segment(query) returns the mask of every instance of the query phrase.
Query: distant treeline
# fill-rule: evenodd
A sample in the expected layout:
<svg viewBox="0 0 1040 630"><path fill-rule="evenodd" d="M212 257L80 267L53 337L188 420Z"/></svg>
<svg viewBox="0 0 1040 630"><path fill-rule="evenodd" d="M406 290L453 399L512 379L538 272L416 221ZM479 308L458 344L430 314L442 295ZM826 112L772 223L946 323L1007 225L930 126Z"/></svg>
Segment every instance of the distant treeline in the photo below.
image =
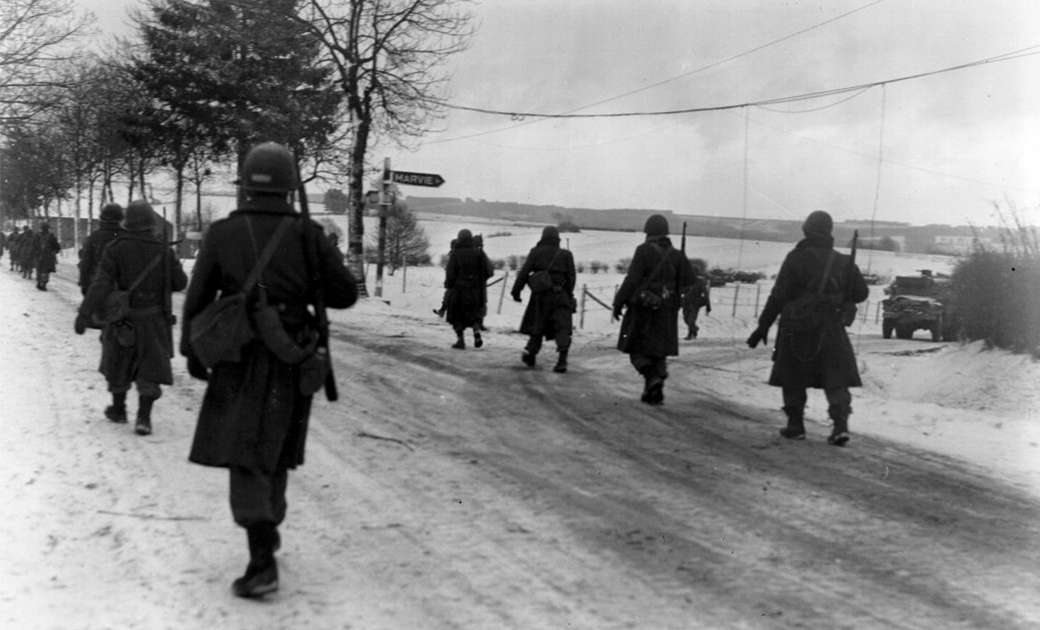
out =
<svg viewBox="0 0 1040 630"><path fill-rule="evenodd" d="M666 210L624 208L605 210L467 199L408 196L407 203L414 212L466 216L544 225L572 224L582 230L641 231L646 219L653 214L660 214L666 217L674 234L680 233L683 222L687 224L687 236L694 236L776 242L796 242L802 238L801 220L768 220L681 214ZM861 247L908 253L939 254L952 254L958 251L949 241L969 242L977 237L986 242L996 242L1000 237L998 228L938 225L916 226L905 223L878 221L871 225L869 221L836 223L834 234L836 243L847 248L855 231L859 231Z"/></svg>

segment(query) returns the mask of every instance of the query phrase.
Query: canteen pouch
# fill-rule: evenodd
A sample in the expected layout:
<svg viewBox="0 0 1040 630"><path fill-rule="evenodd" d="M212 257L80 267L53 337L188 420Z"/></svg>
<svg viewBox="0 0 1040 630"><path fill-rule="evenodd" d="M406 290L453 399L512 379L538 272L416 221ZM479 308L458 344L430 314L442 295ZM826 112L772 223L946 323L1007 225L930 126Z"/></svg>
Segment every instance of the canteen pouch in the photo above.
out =
<svg viewBox="0 0 1040 630"><path fill-rule="evenodd" d="M108 329L109 333L121 347L133 347L136 343L136 335L135 328L132 321L127 318L108 324Z"/></svg>
<svg viewBox="0 0 1040 630"><path fill-rule="evenodd" d="M271 305L263 304L257 307L254 312L254 319L259 337L270 351L277 356L279 360L290 365L297 365L302 363L313 354L316 344L316 339L311 339L306 345L301 346L288 334L283 325L277 308Z"/></svg>
<svg viewBox="0 0 1040 630"><path fill-rule="evenodd" d="M669 289L663 288L660 294L649 288L643 288L637 295L635 305L641 308L649 310L657 310L661 308L670 294Z"/></svg>
<svg viewBox="0 0 1040 630"><path fill-rule="evenodd" d="M113 324L122 320L129 318L131 313L130 300L130 291L126 290L112 290L105 299L104 303L100 312L93 313L91 318L93 323L99 327L108 324Z"/></svg>
<svg viewBox="0 0 1040 630"><path fill-rule="evenodd" d="M548 270L542 270L530 274L528 277L527 283L533 294L534 293L542 293L551 291L553 287L553 283Z"/></svg>
<svg viewBox="0 0 1040 630"><path fill-rule="evenodd" d="M840 307L840 315L843 326L848 327L854 323L858 310L856 304L851 302L843 302Z"/></svg>
<svg viewBox="0 0 1040 630"><path fill-rule="evenodd" d="M304 396L311 396L318 392L324 385L331 368L330 357L326 348L318 346L300 365L299 393Z"/></svg>
<svg viewBox="0 0 1040 630"><path fill-rule="evenodd" d="M835 314L835 304L825 296L805 295L797 299L793 300L784 306L781 315L781 324L786 332L793 333L803 333L818 330L823 327L828 318L833 318Z"/></svg>
<svg viewBox="0 0 1040 630"><path fill-rule="evenodd" d="M205 367L211 368L220 362L238 363L241 359L241 347L254 338L247 311L245 294L239 293L213 301L192 318L190 326L190 344L195 355Z"/></svg>

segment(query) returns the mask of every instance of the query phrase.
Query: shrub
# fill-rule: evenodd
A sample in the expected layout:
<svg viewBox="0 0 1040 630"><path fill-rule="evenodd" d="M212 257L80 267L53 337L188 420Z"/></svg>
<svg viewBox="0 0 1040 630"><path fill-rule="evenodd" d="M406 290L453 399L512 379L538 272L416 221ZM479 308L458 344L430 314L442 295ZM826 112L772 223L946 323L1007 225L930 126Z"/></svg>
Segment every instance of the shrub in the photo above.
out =
<svg viewBox="0 0 1040 630"><path fill-rule="evenodd" d="M981 340L989 347L996 347L1017 352L1028 352L1040 359L1040 240L1035 227L1022 225L1012 210L1011 221L1005 221L1001 231L1000 251L993 251L978 242L972 253L958 262L952 274L949 311L960 336L968 340Z"/></svg>
<svg viewBox="0 0 1040 630"><path fill-rule="evenodd" d="M632 257L627 257L620 260L615 263L615 269L617 273L622 274L627 274L627 273L632 261Z"/></svg>
<svg viewBox="0 0 1040 630"><path fill-rule="evenodd" d="M591 261L589 264L589 268L592 274L599 273L602 269L602 271L606 271L608 269L607 265L600 261Z"/></svg>

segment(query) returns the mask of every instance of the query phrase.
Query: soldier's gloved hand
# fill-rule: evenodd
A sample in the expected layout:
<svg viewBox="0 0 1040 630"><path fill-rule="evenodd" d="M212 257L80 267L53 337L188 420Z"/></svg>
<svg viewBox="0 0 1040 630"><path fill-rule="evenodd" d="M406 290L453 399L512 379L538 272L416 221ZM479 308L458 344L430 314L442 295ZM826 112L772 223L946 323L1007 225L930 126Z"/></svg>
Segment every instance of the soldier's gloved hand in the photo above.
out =
<svg viewBox="0 0 1040 630"><path fill-rule="evenodd" d="M208 381L208 371L198 358L194 356L189 356L187 359L187 366L189 374L194 378L205 381Z"/></svg>
<svg viewBox="0 0 1040 630"><path fill-rule="evenodd" d="M75 333L78 335L83 335L86 331L87 327L86 323L86 319L81 315L77 315L75 319L74 326Z"/></svg>
<svg viewBox="0 0 1040 630"><path fill-rule="evenodd" d="M512 293L512 297L515 302L522 302L521 294L517 293Z"/></svg>
<svg viewBox="0 0 1040 630"><path fill-rule="evenodd" d="M612 322L616 322L621 318L622 314L622 305L618 305L613 308L611 320Z"/></svg>
<svg viewBox="0 0 1040 630"><path fill-rule="evenodd" d="M760 343L764 343L768 344L768 327L764 327L760 326L751 334L747 340L747 345L753 349Z"/></svg>
<svg viewBox="0 0 1040 630"><path fill-rule="evenodd" d="M712 307L710 306L706 306L706 313L710 314L712 310Z"/></svg>

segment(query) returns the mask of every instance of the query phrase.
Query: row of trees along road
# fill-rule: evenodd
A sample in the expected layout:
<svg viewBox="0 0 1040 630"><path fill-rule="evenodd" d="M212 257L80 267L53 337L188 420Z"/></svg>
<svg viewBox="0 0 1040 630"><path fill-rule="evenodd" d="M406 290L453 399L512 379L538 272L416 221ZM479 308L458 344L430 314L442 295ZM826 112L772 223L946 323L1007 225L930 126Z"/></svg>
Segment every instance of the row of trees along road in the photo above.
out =
<svg viewBox="0 0 1040 630"><path fill-rule="evenodd" d="M473 34L467 0L149 0L130 16L134 33L107 52L84 52L73 47L89 43L89 28L73 14L74 0L8 0L23 19L18 40L34 40L42 51L46 29L65 34L44 57L29 61L4 38L0 51L0 68L19 67L36 80L0 83L3 146L1 155L0 220L46 218L55 204L74 199L76 216L93 220L95 204L115 199L114 182L127 182L126 198L150 197L149 178L168 177L175 183L174 222L178 230L202 225L201 188L217 172L237 172L249 146L270 139L287 145L299 158L304 182L346 183L350 223L347 259L367 296L362 269L364 257L364 181L380 168L367 165L370 148L390 143L407 147L430 129L443 112L440 99L448 80L446 61L467 47ZM183 211L186 187L196 190L194 218Z"/></svg>

